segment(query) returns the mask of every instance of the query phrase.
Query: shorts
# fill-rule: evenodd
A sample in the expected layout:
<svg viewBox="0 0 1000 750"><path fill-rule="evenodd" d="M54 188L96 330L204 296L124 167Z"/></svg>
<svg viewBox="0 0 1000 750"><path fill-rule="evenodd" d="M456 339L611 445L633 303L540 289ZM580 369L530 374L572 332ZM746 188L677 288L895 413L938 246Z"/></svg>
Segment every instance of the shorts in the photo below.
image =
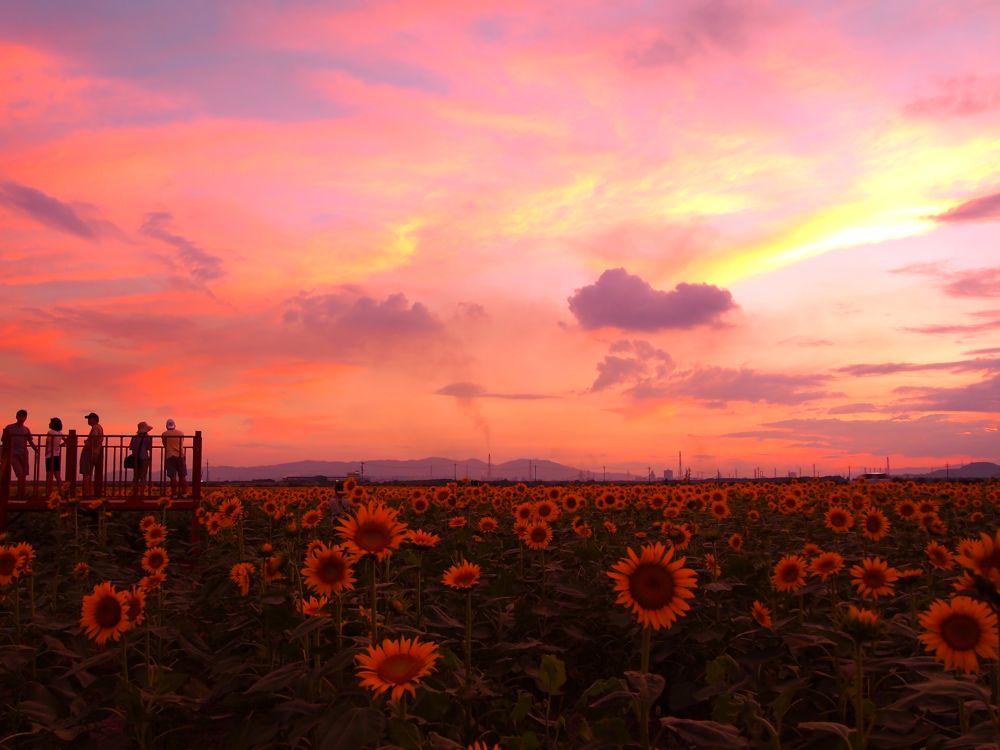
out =
<svg viewBox="0 0 1000 750"><path fill-rule="evenodd" d="M23 479L27 473L27 457L26 453L11 454L11 466L16 477Z"/></svg>
<svg viewBox="0 0 1000 750"><path fill-rule="evenodd" d="M96 468L100 466L101 458L100 454L97 456L96 461L93 455L89 450L85 449L81 452L80 459L80 475L89 476L94 473Z"/></svg>
<svg viewBox="0 0 1000 750"><path fill-rule="evenodd" d="M61 472L61 455L55 455L53 456L49 456L45 458L45 467L47 472L57 473Z"/></svg>
<svg viewBox="0 0 1000 750"><path fill-rule="evenodd" d="M166 458L165 467L167 475L170 479L174 479L178 477L182 478L186 478L187 474L187 469L184 457L180 456L171 456Z"/></svg>

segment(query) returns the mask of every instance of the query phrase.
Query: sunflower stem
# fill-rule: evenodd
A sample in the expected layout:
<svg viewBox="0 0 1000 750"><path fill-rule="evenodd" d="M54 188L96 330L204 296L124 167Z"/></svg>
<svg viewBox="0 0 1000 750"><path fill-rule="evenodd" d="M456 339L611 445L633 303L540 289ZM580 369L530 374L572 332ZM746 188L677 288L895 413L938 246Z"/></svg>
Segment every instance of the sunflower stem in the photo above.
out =
<svg viewBox="0 0 1000 750"><path fill-rule="evenodd" d="M422 624L422 568L423 556L419 552L417 555L417 575L415 599L416 611L416 625L419 630Z"/></svg>
<svg viewBox="0 0 1000 750"><path fill-rule="evenodd" d="M369 591L371 644L375 645L377 638L377 613L376 604L377 606L376 569L377 562L373 554L369 568Z"/></svg>
<svg viewBox="0 0 1000 750"><path fill-rule="evenodd" d="M335 606L336 628L336 644L338 653L342 651L343 647L343 605L342 596L338 594Z"/></svg>
<svg viewBox="0 0 1000 750"><path fill-rule="evenodd" d="M472 637L472 619L473 615L472 604L472 589L468 588L466 596L466 623L464 648L465 670L465 677L467 687L471 685L471 659Z"/></svg>
<svg viewBox="0 0 1000 750"><path fill-rule="evenodd" d="M862 646L859 641L855 646L855 684L854 686L856 734L857 742L857 750L865 750L866 745L864 713L863 676L863 655Z"/></svg>
<svg viewBox="0 0 1000 750"><path fill-rule="evenodd" d="M652 629L648 627L643 627L642 631L642 635L640 659L640 670L643 675L649 674ZM650 745L649 734L649 708L644 700L640 699L640 732L641 746L643 750L649 750Z"/></svg>

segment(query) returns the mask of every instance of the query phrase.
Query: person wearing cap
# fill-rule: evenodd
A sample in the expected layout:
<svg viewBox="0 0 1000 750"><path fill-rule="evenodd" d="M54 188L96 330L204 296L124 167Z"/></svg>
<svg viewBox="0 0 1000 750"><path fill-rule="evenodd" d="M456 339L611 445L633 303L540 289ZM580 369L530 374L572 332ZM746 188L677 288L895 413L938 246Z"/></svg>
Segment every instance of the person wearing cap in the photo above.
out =
<svg viewBox="0 0 1000 750"><path fill-rule="evenodd" d="M166 421L166 430L160 435L164 448L164 459L165 469L170 481L172 498L182 498L187 496L187 484L186 479L187 471L183 447L184 433L177 429L175 420L171 418Z"/></svg>
<svg viewBox="0 0 1000 750"><path fill-rule="evenodd" d="M133 485L132 494L134 498L145 492L151 462L152 450L152 438L149 434L153 427L145 421L137 423L137 434L130 439L129 450L133 457Z"/></svg>
<svg viewBox="0 0 1000 750"><path fill-rule="evenodd" d="M0 469L5 477L8 471L12 468L17 480L17 497L21 498L25 496L26 477L29 463L28 458L28 445L37 453L38 447L33 441L31 431L25 424L28 414L27 410L21 409L16 412L16 422L4 427L0 441L0 454L3 458Z"/></svg>
<svg viewBox="0 0 1000 750"><path fill-rule="evenodd" d="M104 431L99 421L99 417L94 411L84 416L90 427L90 431L84 443L80 458L80 472L83 478L83 496L90 499L96 490L102 489L103 481L103 463Z"/></svg>

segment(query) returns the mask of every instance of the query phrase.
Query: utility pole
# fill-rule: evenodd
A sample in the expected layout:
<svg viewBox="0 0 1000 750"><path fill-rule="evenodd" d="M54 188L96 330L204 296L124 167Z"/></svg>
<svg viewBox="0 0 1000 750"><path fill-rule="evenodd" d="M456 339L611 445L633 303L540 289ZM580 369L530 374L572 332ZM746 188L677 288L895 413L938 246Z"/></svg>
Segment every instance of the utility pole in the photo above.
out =
<svg viewBox="0 0 1000 750"><path fill-rule="evenodd" d="M361 463L360 461L360 479L363 480L364 478L364 463L366 463L362 461Z"/></svg>
<svg viewBox="0 0 1000 750"><path fill-rule="evenodd" d="M606 482L606 465L604 465L603 467L602 465L603 473L603 482Z"/></svg>
<svg viewBox="0 0 1000 750"><path fill-rule="evenodd" d="M454 477L454 479L457 483L457 463L453 463Z"/></svg>

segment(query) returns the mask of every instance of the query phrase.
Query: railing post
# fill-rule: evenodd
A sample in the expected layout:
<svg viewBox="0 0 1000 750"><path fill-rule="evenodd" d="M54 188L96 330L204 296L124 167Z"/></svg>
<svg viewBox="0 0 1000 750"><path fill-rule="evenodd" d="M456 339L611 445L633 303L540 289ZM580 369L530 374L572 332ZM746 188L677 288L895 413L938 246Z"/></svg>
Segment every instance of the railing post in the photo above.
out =
<svg viewBox="0 0 1000 750"><path fill-rule="evenodd" d="M192 455L192 499L196 501L201 501L202 467L202 431L196 430L194 436Z"/></svg>
<svg viewBox="0 0 1000 750"><path fill-rule="evenodd" d="M11 446L9 440L4 440L3 444L2 453L0 453L0 482L0 530L6 529L7 523L7 507L10 493L11 453Z"/></svg>
<svg viewBox="0 0 1000 750"><path fill-rule="evenodd" d="M68 480L69 488L68 497L75 497L77 488L78 454L78 436L76 430L70 429L67 436L66 447L66 471L65 475Z"/></svg>

